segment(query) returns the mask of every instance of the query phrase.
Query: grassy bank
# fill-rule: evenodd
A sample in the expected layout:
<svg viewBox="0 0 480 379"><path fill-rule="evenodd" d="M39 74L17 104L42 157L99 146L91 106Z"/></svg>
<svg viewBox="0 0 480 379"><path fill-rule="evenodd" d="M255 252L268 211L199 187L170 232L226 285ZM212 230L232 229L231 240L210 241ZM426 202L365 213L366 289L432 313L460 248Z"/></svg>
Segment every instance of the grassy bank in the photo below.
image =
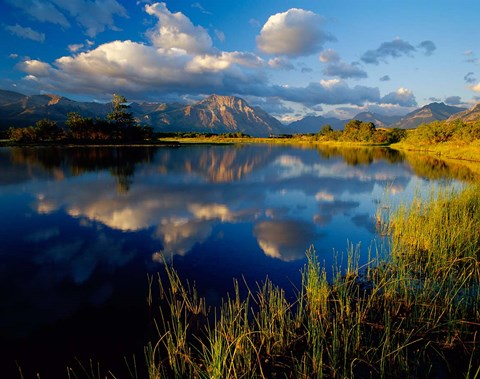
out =
<svg viewBox="0 0 480 379"><path fill-rule="evenodd" d="M392 150L400 154L418 176L430 179L453 179L465 182L475 183L480 180L480 164L476 161L470 161L462 159L451 159L427 153L396 150Z"/></svg>
<svg viewBox="0 0 480 379"><path fill-rule="evenodd" d="M358 251L352 247L349 252L348 267L333 269L333 282L328 282L326 268L319 263L313 250L307 252L308 261L302 273L302 283L295 302L287 301L283 289L277 287L268 280L249 291L245 299L239 296L241 283L235 283L236 291L224 300L221 307L212 310L192 287L182 282L173 268L166 265L168 281L158 280L159 294L152 292L148 298L152 305L158 297L160 310L157 319L158 339L146 348L150 378L346 378L449 377L480 378L480 189L477 185L458 194L445 189L427 199L416 198L410 206L403 206L392 212L386 207L379 210L377 221L380 233L386 236L389 255L382 258L383 248L366 267L358 267Z"/></svg>
<svg viewBox="0 0 480 379"><path fill-rule="evenodd" d="M476 140L470 143L447 142L432 144L417 144L408 140L391 145L390 147L399 150L415 152L426 153L443 158L461 160L480 162L480 140Z"/></svg>
<svg viewBox="0 0 480 379"><path fill-rule="evenodd" d="M237 144L243 144L247 143L264 144L291 145L300 145L313 146L322 145L344 147L353 147L358 146L362 147L369 146L385 146L385 143L359 142L330 140L324 139L320 139L315 135L303 135L299 134L286 137L226 137L221 135L186 137L164 137L158 138L158 141L165 142L176 142L182 144Z"/></svg>
<svg viewBox="0 0 480 379"><path fill-rule="evenodd" d="M158 138L159 142L167 143L190 144L265 144L307 146L311 147L322 146L345 147L387 147L406 152L411 152L427 154L444 159L460 160L480 162L480 139L469 143L456 141L454 142L430 143L419 143L414 139L407 139L400 142L391 144L367 142L341 141L324 139L319 138L315 135L295 135L290 137L279 137L271 138L263 137L227 137L221 136L173 137Z"/></svg>
<svg viewBox="0 0 480 379"><path fill-rule="evenodd" d="M409 130L405 137L397 143L391 145L392 148L410 151L423 152L440 156L444 158L468 160L473 161L480 161L480 121L473 121L465 122L461 120L446 121L436 121L426 124L422 124L417 128L413 130Z"/></svg>

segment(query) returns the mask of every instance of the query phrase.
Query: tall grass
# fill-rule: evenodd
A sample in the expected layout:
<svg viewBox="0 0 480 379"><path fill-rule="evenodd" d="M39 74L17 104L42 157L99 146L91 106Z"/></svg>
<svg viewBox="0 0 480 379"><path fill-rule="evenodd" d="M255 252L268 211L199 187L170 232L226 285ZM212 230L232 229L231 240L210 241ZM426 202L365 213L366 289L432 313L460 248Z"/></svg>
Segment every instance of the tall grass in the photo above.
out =
<svg viewBox="0 0 480 379"><path fill-rule="evenodd" d="M374 252L375 257L364 268L358 265L359 249L350 246L347 267L334 267L331 283L327 279L327 269L320 264L312 247L306 252L307 262L301 273L302 283L294 302L287 301L284 291L267 279L252 290L245 284L235 283L235 292L224 299L220 307L210 309L191 286L182 282L173 268L166 265L167 281L158 277L159 295L149 298L159 297L158 340L146 349L150 378L380 378L455 377L480 378L479 324L480 316L480 191L478 187L466 189L459 193L446 189L433 194L427 201L418 197L408 206L403 206L389 213L383 230L389 240L390 257L383 257L383 251ZM240 296L240 286L245 286L247 295Z"/></svg>

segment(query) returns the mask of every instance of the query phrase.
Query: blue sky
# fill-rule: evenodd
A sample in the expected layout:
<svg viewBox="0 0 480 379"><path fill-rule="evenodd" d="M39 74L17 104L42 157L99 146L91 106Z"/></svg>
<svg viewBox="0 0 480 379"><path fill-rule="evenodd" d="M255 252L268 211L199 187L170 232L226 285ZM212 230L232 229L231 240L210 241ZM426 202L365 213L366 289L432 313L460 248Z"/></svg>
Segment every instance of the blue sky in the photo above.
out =
<svg viewBox="0 0 480 379"><path fill-rule="evenodd" d="M289 1L285 0L235 1L202 0L190 2L182 0L162 2L122 0L1 0L0 5L0 88L28 94L57 93L75 100L108 101L114 92L123 94L131 101L195 101L213 93L240 96L286 122L308 114L335 116L347 118L366 110L387 114L402 114L433 101L468 107L480 100L480 35L477 24L480 8L478 1L344 0Z"/></svg>

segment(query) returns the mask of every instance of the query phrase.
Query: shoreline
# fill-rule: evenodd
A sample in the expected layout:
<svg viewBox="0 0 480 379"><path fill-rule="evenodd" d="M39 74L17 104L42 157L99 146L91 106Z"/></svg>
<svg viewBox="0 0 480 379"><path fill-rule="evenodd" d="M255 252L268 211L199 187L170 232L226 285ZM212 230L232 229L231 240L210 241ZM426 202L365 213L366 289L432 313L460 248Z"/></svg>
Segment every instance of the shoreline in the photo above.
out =
<svg viewBox="0 0 480 379"><path fill-rule="evenodd" d="M88 141L84 142L71 142L61 143L55 142L17 143L10 140L0 140L0 147L121 147L125 146L138 147L163 146L202 145L262 144L271 145L291 145L315 147L316 146L329 146L343 148L388 148L407 153L417 153L431 156L438 159L460 161L472 163L480 163L480 141L475 141L470 144L465 144L461 145L452 143L443 143L430 146L416 146L402 142L390 144L375 144L371 143L316 140L308 136L302 136L289 138L255 137L243 137L237 138L214 136L212 137L188 137L184 138L172 137L160 137L154 140L118 143L120 142L105 141L104 143L98 141L92 142Z"/></svg>
<svg viewBox="0 0 480 379"><path fill-rule="evenodd" d="M393 144L388 147L400 151L427 154L442 159L460 160L462 161L480 163L480 145L479 141L475 141L468 145L460 145L453 143L444 143L428 146L417 147L413 145L402 143L402 142Z"/></svg>

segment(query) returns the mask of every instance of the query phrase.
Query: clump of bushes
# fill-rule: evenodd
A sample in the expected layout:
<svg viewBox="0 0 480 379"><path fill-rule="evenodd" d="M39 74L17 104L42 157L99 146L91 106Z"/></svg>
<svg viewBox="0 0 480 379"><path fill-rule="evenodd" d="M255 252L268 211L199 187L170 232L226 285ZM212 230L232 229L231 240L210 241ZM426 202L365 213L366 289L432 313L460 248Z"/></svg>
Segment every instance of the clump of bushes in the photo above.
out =
<svg viewBox="0 0 480 379"><path fill-rule="evenodd" d="M480 140L480 120L473 122L465 122L462 120L456 120L452 121L436 121L426 124L422 124L415 130L411 132L405 142L408 143L420 145L431 145L449 142L460 144L458 145L468 144L476 140Z"/></svg>
<svg viewBox="0 0 480 379"><path fill-rule="evenodd" d="M35 123L35 125L24 128L10 128L8 131L8 137L12 140L18 142L33 142L40 141L44 142L49 141L58 141L66 138L67 136L66 131L59 127L56 122L48 119L44 119Z"/></svg>
<svg viewBox="0 0 480 379"><path fill-rule="evenodd" d="M317 134L312 136L317 140L322 141L335 141L359 143L374 144L386 145L398 142L406 137L406 130L397 128L393 129L377 129L374 123L370 122L364 122L354 119L346 123L343 131L335 130L328 124L323 126Z"/></svg>
<svg viewBox="0 0 480 379"><path fill-rule="evenodd" d="M39 120L34 126L23 128L9 128L8 135L10 140L23 143L46 142L71 141L133 141L149 139L153 136L153 131L151 127L138 124L133 117L132 113L128 112L128 107L126 98L120 95L114 95L112 102L112 111L107 115L106 119L95 119L82 116L75 112L70 112L67 117L65 129L59 127L56 122L48 119Z"/></svg>

